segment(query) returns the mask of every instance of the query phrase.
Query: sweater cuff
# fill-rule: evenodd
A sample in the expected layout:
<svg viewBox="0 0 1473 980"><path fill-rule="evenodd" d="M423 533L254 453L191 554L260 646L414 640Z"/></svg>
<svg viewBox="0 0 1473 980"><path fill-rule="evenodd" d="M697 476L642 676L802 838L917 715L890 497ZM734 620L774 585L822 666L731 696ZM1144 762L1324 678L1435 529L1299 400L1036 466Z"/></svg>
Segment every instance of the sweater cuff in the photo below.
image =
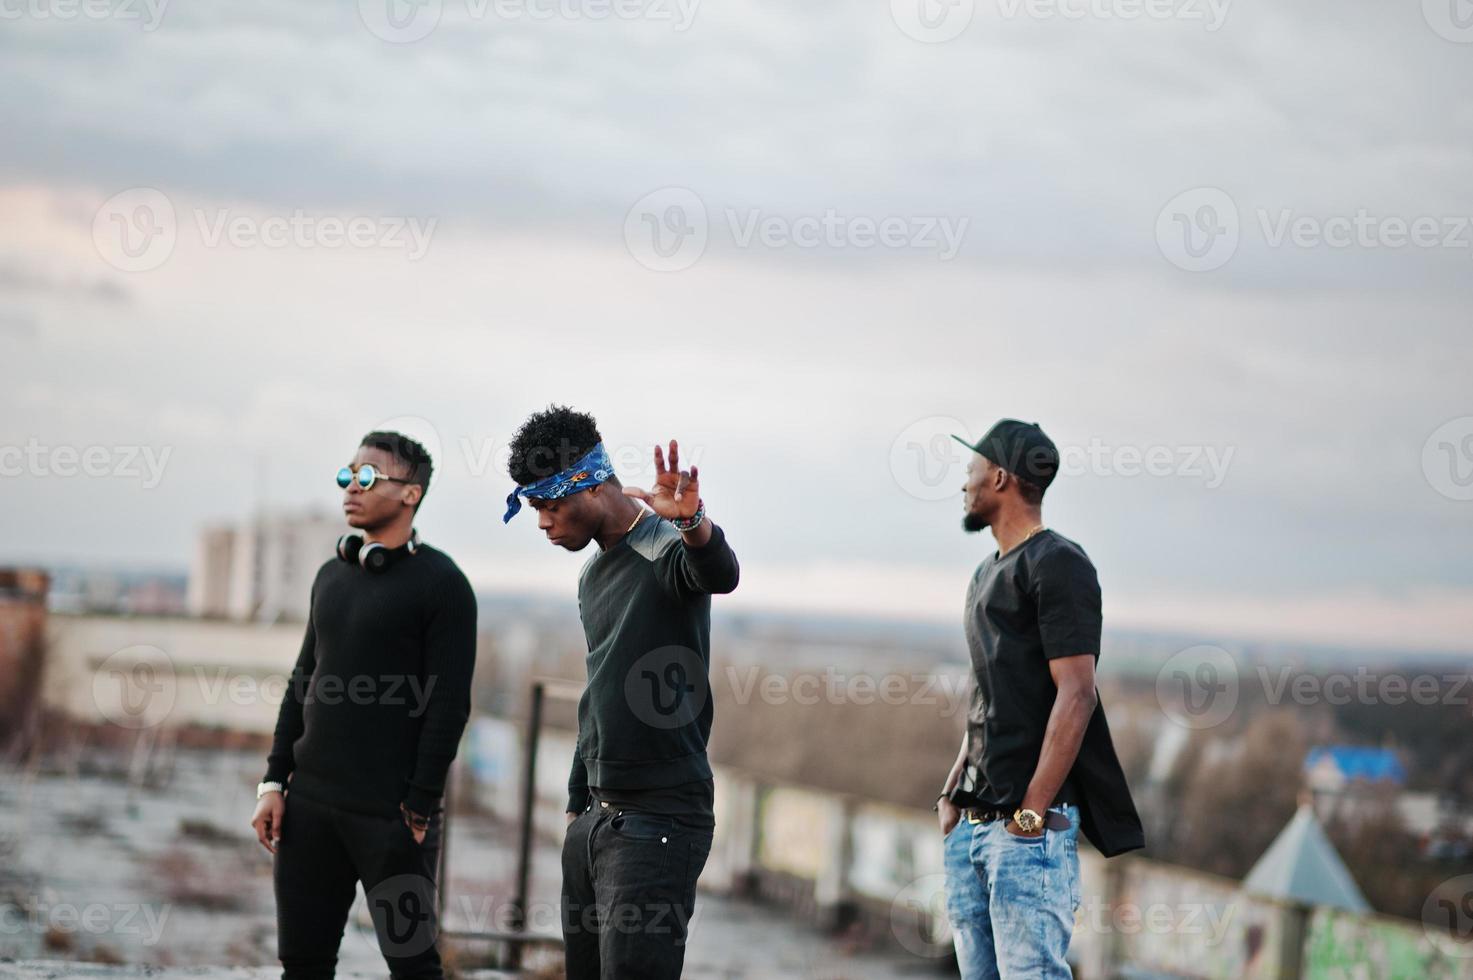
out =
<svg viewBox="0 0 1473 980"><path fill-rule="evenodd" d="M688 543L682 542L687 551L695 555L704 555L721 550L720 545L724 544L725 540L724 532L720 526L711 521L711 534L706 543L699 546L693 546Z"/></svg>
<svg viewBox="0 0 1473 980"><path fill-rule="evenodd" d="M440 807L442 800L442 795L430 793L416 786L410 786L403 802L405 807L414 813L421 816L430 817Z"/></svg>

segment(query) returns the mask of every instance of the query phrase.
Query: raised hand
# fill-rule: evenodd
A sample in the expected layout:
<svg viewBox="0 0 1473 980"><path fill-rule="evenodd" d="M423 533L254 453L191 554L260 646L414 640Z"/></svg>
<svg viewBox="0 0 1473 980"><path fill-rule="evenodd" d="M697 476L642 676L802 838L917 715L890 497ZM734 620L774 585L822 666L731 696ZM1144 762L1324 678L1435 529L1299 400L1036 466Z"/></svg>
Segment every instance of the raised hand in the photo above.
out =
<svg viewBox="0 0 1473 980"><path fill-rule="evenodd" d="M678 442L672 438L668 446L669 458L667 467L665 454L659 445L654 446L654 457L656 476L652 491L647 491L637 487L624 487L623 494L641 500L662 519L688 519L696 515L700 502L699 491L698 468L693 465L688 472L679 468L679 453Z"/></svg>

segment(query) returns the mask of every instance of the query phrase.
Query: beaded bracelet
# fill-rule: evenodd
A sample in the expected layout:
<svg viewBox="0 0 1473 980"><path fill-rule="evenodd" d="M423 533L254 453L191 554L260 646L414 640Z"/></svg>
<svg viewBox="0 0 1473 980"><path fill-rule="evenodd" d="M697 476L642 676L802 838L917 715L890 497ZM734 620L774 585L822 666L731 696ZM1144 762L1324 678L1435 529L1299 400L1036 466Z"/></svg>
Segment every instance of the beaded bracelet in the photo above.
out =
<svg viewBox="0 0 1473 980"><path fill-rule="evenodd" d="M695 530L706 517L706 513L703 501L698 500L698 508L694 515L687 519L670 519L670 523L678 530L682 532L687 532Z"/></svg>

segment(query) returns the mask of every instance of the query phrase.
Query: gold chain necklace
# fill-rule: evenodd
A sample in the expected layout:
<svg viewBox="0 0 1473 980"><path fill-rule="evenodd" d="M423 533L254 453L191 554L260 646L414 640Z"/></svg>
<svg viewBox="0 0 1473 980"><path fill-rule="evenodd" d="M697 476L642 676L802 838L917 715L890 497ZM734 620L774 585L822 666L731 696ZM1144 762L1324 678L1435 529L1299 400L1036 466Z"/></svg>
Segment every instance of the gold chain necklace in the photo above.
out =
<svg viewBox="0 0 1473 980"><path fill-rule="evenodd" d="M1002 554L1008 553L1019 548L1036 534L1046 529L1045 525L1039 524L1031 530L1016 544L1006 552Z"/></svg>
<svg viewBox="0 0 1473 980"><path fill-rule="evenodd" d="M642 507L640 507L633 521L626 530L625 535L629 534L642 519L646 515L646 510Z"/></svg>

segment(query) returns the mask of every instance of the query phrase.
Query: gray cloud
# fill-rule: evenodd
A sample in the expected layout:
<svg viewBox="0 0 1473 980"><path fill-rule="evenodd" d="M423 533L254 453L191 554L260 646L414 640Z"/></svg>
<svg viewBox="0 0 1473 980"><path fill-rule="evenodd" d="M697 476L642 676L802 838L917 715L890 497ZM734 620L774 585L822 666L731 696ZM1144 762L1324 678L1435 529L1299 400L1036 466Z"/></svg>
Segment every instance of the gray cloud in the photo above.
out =
<svg viewBox="0 0 1473 980"><path fill-rule="evenodd" d="M1441 422L1473 413L1466 382L1472 249L1272 248L1259 215L1472 216L1473 61L1403 4L1232 5L1219 32L1190 23L1008 19L994 0L955 42L927 46L904 37L883 4L703 4L685 34L653 23L469 21L453 2L433 35L408 46L377 41L348 7L170 5L156 32L121 23L9 22L0 37L1 185L46 198L44 230L7 245L0 286L15 295L0 393L0 442L143 442L174 447L170 472L157 490L35 479L8 486L29 519L7 536L14 553L180 558L195 524L265 502L332 501L322 477L367 423L401 413L433 419L454 455L425 519L468 560L558 569L543 543L495 521L503 477L470 467L458 443L503 439L523 413L554 398L588 404L627 442L686 434L710 448L712 491L758 570L823 559L965 571L987 543L957 533L957 500L919 501L890 472L891 444L917 419L948 415L980 428L1002 413L1038 418L1066 445L1233 447L1224 483L1086 474L1050 493L1050 521L1085 542L1119 593L1177 589L1291 596L1322 589L1472 587L1465 507L1433 493L1421 468L1422 444ZM428 258L413 266L374 256L273 255L184 245L163 269L124 277L101 264L89 240L95 206L117 189L157 186L180 208L433 215L441 222ZM720 226L727 208L778 216L942 214L972 222L956 262L883 250L738 248ZM620 234L627 210L646 192L672 184L697 190L714 224L708 256L686 273L657 275L632 262ZM1156 239L1157 214L1181 190L1222 187L1240 211L1242 243L1222 269L1190 274L1167 262Z"/></svg>
<svg viewBox="0 0 1473 980"><path fill-rule="evenodd" d="M755 207L789 213L832 207L864 214L949 212L973 220L964 256L981 261L1159 264L1152 233L1157 212L1177 191L1203 185L1224 187L1242 208L1333 214L1364 208L1389 214L1473 214L1473 189L1466 183L1473 112L1462 95L1473 75L1464 49L1435 35L1414 9L1318 3L1303 9L1232 5L1219 32L1196 23L1005 18L997 1L981 4L966 34L946 45L920 45L897 30L885 6L702 5L685 34L658 23L470 19L464 2L448 2L438 31L414 45L383 44L346 7L328 14L275 3L257 9L172 5L156 33L121 24L16 23L0 41L0 80L12 94L0 116L7 131L29 134L9 152L12 176L64 178L112 189L135 185L284 206L369 206L497 227L550 229L586 239L614 235L630 203L658 185L690 185L713 207ZM1286 264L1293 278L1338 285L1361 280L1365 258L1269 249L1254 240L1221 277L1282 287ZM1466 257L1423 252L1406 261L1380 262L1379 274L1417 286L1465 281Z"/></svg>

